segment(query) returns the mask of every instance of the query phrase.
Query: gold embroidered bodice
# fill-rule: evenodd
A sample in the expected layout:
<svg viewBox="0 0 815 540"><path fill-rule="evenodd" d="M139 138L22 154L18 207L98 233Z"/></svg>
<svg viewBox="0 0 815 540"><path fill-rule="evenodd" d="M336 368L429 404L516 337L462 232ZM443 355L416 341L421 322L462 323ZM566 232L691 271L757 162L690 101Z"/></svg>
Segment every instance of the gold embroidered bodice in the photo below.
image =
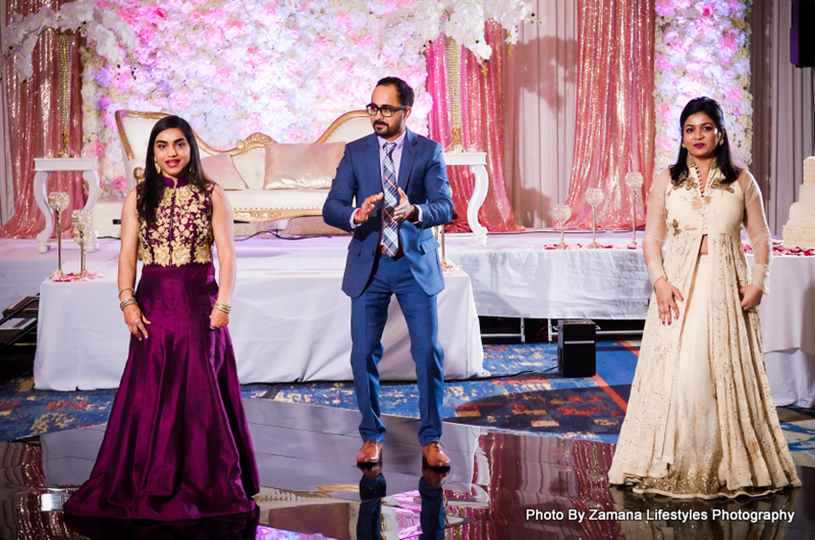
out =
<svg viewBox="0 0 815 540"><path fill-rule="evenodd" d="M172 181L165 178L165 191L156 211L156 222L154 226L149 226L143 217L139 215L139 244L138 255L145 265L170 266L181 266L193 263L208 263L212 261L211 248L214 238L212 226L212 191L214 184L210 184L204 193L197 188L186 183L186 179L179 179L175 188Z"/></svg>

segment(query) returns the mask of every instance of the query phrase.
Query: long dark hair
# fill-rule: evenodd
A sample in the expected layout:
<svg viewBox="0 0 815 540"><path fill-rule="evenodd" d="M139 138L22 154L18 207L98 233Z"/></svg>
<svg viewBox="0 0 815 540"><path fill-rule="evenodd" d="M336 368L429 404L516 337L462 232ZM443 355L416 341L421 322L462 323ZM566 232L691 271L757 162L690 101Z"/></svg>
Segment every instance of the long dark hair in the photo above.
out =
<svg viewBox="0 0 815 540"><path fill-rule="evenodd" d="M741 171L732 161L731 150L724 122L724 116L720 105L713 99L706 97L700 97L689 101L683 110L680 117L680 136L684 138L684 125L688 117L699 112L706 114L713 122L722 135L722 144L716 146L715 155L717 166L722 172L724 176L723 184L729 184L737 179ZM687 162L688 152L685 147L681 145L676 163L670 167L671 180L674 185L680 185L688 176L688 167Z"/></svg>
<svg viewBox="0 0 815 540"><path fill-rule="evenodd" d="M147 149L143 183L139 192L137 203L137 208L139 215L143 216L149 225L155 225L156 219L156 211L164 193L165 187L162 173L156 171L154 149L155 142L158 135L165 130L176 128L181 131L189 144L190 152L190 160L186 177L189 184L202 192L206 191L209 180L202 171L199 148L192 129L188 122L177 116L167 116L158 121L154 126L151 132Z"/></svg>

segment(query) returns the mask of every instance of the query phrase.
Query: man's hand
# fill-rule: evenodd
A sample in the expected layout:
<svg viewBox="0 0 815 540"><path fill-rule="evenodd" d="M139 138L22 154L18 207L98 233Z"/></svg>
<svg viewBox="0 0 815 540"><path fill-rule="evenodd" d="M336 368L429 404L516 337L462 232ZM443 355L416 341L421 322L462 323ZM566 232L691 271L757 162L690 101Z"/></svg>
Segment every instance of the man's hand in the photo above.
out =
<svg viewBox="0 0 815 540"><path fill-rule="evenodd" d="M398 192L400 196L400 200L398 204L394 209L393 218L397 223L401 223L410 217L416 209L409 201L407 196L401 188L398 188Z"/></svg>
<svg viewBox="0 0 815 540"><path fill-rule="evenodd" d="M372 195L365 199L354 216L354 220L356 224L360 224L366 222L373 213L376 205L383 197L384 193L378 193L380 194Z"/></svg>

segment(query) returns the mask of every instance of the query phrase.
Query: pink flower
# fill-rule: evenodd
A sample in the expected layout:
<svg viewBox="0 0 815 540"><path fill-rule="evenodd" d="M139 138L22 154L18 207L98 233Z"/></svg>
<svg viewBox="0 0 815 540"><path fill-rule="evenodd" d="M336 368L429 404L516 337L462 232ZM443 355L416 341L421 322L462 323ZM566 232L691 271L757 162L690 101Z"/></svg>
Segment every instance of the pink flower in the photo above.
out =
<svg viewBox="0 0 815 540"><path fill-rule="evenodd" d="M216 100L216 103L223 107L225 109L230 109L234 105L235 101L230 95L224 94Z"/></svg>
<svg viewBox="0 0 815 540"><path fill-rule="evenodd" d="M131 76L129 72L124 72L117 75L112 81L112 86L120 91L124 92L128 92L132 87L133 81Z"/></svg>
<svg viewBox="0 0 815 540"><path fill-rule="evenodd" d="M216 71L215 79L218 84L223 85L229 81L232 73L232 69L225 67Z"/></svg>
<svg viewBox="0 0 815 540"><path fill-rule="evenodd" d="M729 56L731 56L736 53L737 49L737 45L735 40L733 36L729 34L725 34L720 41L720 49L724 52Z"/></svg>
<svg viewBox="0 0 815 540"><path fill-rule="evenodd" d="M674 10L674 6L672 1L668 0L664 0L656 2L655 9L656 13L661 17L665 17L673 14Z"/></svg>
<svg viewBox="0 0 815 540"><path fill-rule="evenodd" d="M101 157L105 155L105 147L100 143L98 139L97 139L90 143L86 146L86 150L89 155L97 157Z"/></svg>
<svg viewBox="0 0 815 540"><path fill-rule="evenodd" d="M188 108L190 101L189 93L185 90L179 90L170 94L170 98L173 104L174 109L182 111Z"/></svg>
<svg viewBox="0 0 815 540"><path fill-rule="evenodd" d="M326 55L330 53L331 49L331 42L324 36L317 39L314 48L317 53L321 55Z"/></svg>
<svg viewBox="0 0 815 540"><path fill-rule="evenodd" d="M742 96L742 92L741 88L736 88L734 87L729 90L726 95L727 100L733 102L738 102Z"/></svg>
<svg viewBox="0 0 815 540"><path fill-rule="evenodd" d="M679 40L675 40L669 43L671 48L679 52L683 53L687 53L689 49L687 44L683 41Z"/></svg>
<svg viewBox="0 0 815 540"><path fill-rule="evenodd" d="M137 34L141 43L147 45L153 40L153 36L154 32L153 27L146 26L139 29L138 34Z"/></svg>
<svg viewBox="0 0 815 540"><path fill-rule="evenodd" d="M706 36L713 27L714 23L712 18L701 18L694 21L694 22L698 32L703 36Z"/></svg>
<svg viewBox="0 0 815 540"><path fill-rule="evenodd" d="M128 188L127 179L124 175L116 175L111 180L111 184L114 189L121 192L125 192Z"/></svg>
<svg viewBox="0 0 815 540"><path fill-rule="evenodd" d="M162 20L166 19L166 12L162 8L157 5L150 5L143 10L142 17L152 24L156 24Z"/></svg>
<svg viewBox="0 0 815 540"><path fill-rule="evenodd" d="M107 96L103 95L100 99L99 101L99 105L101 109L107 109L110 105L112 103L111 99Z"/></svg>
<svg viewBox="0 0 815 540"><path fill-rule="evenodd" d="M354 40L357 45L366 48L371 48L376 46L376 40L373 35L366 35L364 36L359 36Z"/></svg>
<svg viewBox="0 0 815 540"><path fill-rule="evenodd" d="M340 27L344 27L346 31L350 30L352 23L350 15L346 12L339 12L336 16L335 21L335 25Z"/></svg>
<svg viewBox="0 0 815 540"><path fill-rule="evenodd" d="M673 66L670 61L668 61L664 56L660 55L656 57L655 65L659 70L666 71L672 70Z"/></svg>

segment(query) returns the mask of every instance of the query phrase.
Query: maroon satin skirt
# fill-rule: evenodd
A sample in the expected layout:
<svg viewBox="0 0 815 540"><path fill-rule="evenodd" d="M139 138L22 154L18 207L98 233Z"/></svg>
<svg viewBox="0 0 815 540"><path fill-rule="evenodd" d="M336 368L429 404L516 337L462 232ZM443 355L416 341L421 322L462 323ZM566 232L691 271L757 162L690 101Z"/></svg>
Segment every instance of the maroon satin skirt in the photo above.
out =
<svg viewBox="0 0 815 540"><path fill-rule="evenodd" d="M147 326L149 338L140 341L132 336L128 361L115 398L102 445L90 478L65 504L65 513L87 517L172 521L202 518L251 511L255 506L251 497L260 490L254 453L243 409L232 344L227 328L211 330L209 318L218 289L212 264L169 267L144 266L136 295L145 316L152 323Z"/></svg>

